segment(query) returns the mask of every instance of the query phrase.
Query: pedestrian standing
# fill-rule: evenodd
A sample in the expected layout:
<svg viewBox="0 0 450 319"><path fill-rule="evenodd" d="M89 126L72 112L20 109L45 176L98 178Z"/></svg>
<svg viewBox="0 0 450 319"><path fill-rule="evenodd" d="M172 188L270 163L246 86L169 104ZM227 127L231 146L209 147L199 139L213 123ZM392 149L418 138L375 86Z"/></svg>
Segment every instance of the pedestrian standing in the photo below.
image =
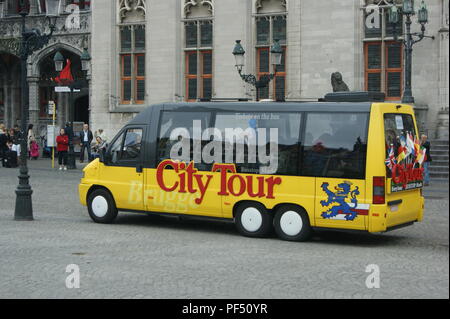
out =
<svg viewBox="0 0 450 319"><path fill-rule="evenodd" d="M28 142L27 145L28 155L29 153L29 159L31 159L31 142L36 140L35 135L33 129L33 124L29 124L28 128L27 137Z"/></svg>
<svg viewBox="0 0 450 319"><path fill-rule="evenodd" d="M31 159L36 160L38 159L39 155L39 146L36 140L32 138L30 145L30 155Z"/></svg>
<svg viewBox="0 0 450 319"><path fill-rule="evenodd" d="M426 134L425 136L425 134L421 136L421 146L425 148L426 150L426 156L425 160L423 164L424 172L424 184L425 186L429 186L430 182L430 175L429 168L431 161L432 163L432 158L430 153L431 147L431 145Z"/></svg>
<svg viewBox="0 0 450 319"><path fill-rule="evenodd" d="M57 146L58 158L59 170L67 170L67 156L69 144L69 138L64 129L62 128L59 135L56 139Z"/></svg>
<svg viewBox="0 0 450 319"><path fill-rule="evenodd" d="M65 132L69 139L69 142L72 142L73 140L74 134L73 129L70 122L66 122L64 130L65 130Z"/></svg>
<svg viewBox="0 0 450 319"><path fill-rule="evenodd" d="M12 143L13 144L17 144L17 136L15 135L15 131L12 127L10 130L9 128L9 134L8 138Z"/></svg>
<svg viewBox="0 0 450 319"><path fill-rule="evenodd" d="M6 128L4 124L0 124L0 160L2 160L4 158L5 154L8 150L7 141L8 143L8 139L5 129L6 131Z"/></svg>
<svg viewBox="0 0 450 319"><path fill-rule="evenodd" d="M88 163L91 159L91 143L93 139L93 134L90 130L88 124L84 124L83 129L83 130L80 134L80 144L81 148L80 157L80 163L83 163L84 159L85 148L87 151L87 157Z"/></svg>

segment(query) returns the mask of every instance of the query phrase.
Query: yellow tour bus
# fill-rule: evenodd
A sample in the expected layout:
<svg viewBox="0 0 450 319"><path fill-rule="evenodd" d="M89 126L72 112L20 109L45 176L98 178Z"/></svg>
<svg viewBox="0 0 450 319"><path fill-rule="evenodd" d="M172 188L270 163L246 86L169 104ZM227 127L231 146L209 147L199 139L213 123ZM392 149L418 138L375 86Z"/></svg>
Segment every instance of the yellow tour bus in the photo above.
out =
<svg viewBox="0 0 450 319"><path fill-rule="evenodd" d="M355 230L373 233L386 231L410 225L423 219L424 200L422 196L424 149L420 146L413 108L409 105L378 102L308 102L304 103L248 102L199 102L195 103L173 103L150 106L139 114L120 131L100 157L84 168L79 188L80 202L87 207L90 216L96 223L112 223L116 218L119 211L207 217L234 221L239 232L248 237L265 237L273 231L283 240L306 241L316 228Z"/></svg>

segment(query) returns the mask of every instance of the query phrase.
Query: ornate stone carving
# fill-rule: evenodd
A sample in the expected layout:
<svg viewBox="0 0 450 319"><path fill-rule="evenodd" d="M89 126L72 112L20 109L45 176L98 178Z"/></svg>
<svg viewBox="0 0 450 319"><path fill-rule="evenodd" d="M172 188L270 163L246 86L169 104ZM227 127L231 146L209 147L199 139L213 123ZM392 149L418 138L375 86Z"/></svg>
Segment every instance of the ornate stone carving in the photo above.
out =
<svg viewBox="0 0 450 319"><path fill-rule="evenodd" d="M73 48L73 52L81 52L88 42L90 36L91 22L89 12L80 12L80 21L79 28L66 28L66 19L70 16L65 14L58 18L53 35L46 46L32 54L29 59L30 63L34 65L39 62L40 53L60 43L67 46L67 48ZM0 51L6 52L18 56L20 52L21 24L21 17L8 17L0 20ZM29 15L26 20L26 29L36 29L40 30L41 34L48 34L50 31L48 22L44 16L37 16ZM32 67L33 71L36 69Z"/></svg>
<svg viewBox="0 0 450 319"><path fill-rule="evenodd" d="M257 12L261 9L262 9L264 5L263 2L268 0L256 0L256 12ZM281 6L286 10L287 6L287 0L277 0L279 1Z"/></svg>
<svg viewBox="0 0 450 319"><path fill-rule="evenodd" d="M12 54L18 56L20 52L20 41L17 39L11 38L13 39L0 39L0 53L4 52Z"/></svg>
<svg viewBox="0 0 450 319"><path fill-rule="evenodd" d="M90 13L80 13L80 23L79 28L66 28L66 19L69 15L63 15L57 19L56 27L53 35L65 35L69 34L90 33ZM0 20L0 38L21 38L21 20L18 16L13 18L5 18ZM42 16L28 16L26 22L26 28L31 29L35 28L41 31L41 34L50 32L49 24L46 18Z"/></svg>
<svg viewBox="0 0 450 319"><path fill-rule="evenodd" d="M212 1L204 0L185 0L184 9L184 14L186 18L191 12L192 7L199 6L197 5L203 6L207 6L210 14L213 15L214 10L214 6Z"/></svg>
<svg viewBox="0 0 450 319"><path fill-rule="evenodd" d="M146 1L144 0L120 0L119 9L120 19L124 19L125 18L127 13L129 12L136 11L141 11L144 17L145 17L146 13Z"/></svg>
<svg viewBox="0 0 450 319"><path fill-rule="evenodd" d="M402 4L402 0L366 0L366 5L371 5L386 6L390 6L395 3L396 5L400 5Z"/></svg>

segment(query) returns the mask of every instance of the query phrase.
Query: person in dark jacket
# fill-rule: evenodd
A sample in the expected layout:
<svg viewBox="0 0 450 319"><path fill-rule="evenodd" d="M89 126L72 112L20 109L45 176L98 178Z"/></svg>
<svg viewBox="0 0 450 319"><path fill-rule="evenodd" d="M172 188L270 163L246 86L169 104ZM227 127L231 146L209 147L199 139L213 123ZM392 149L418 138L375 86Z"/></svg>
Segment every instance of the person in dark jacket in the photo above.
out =
<svg viewBox="0 0 450 319"><path fill-rule="evenodd" d="M80 163L83 163L84 159L85 148L87 151L87 156L88 163L91 159L91 143L93 139L93 134L90 130L88 124L84 124L83 129L83 130L80 134L80 144L81 148L80 157Z"/></svg>
<svg viewBox="0 0 450 319"><path fill-rule="evenodd" d="M424 184L425 186L429 186L430 180L429 166L432 161L432 158L430 153L431 147L431 145L428 139L427 135L422 135L421 138L421 146L425 148L426 150L426 156L425 160L423 164L424 172Z"/></svg>
<svg viewBox="0 0 450 319"><path fill-rule="evenodd" d="M73 140L73 135L74 135L72 127L70 122L66 122L64 129L67 136L68 136L69 140L69 142L72 142Z"/></svg>
<svg viewBox="0 0 450 319"><path fill-rule="evenodd" d="M4 154L8 151L8 145L7 147L8 138L5 126L3 125L5 124L0 124L0 160L3 159Z"/></svg>

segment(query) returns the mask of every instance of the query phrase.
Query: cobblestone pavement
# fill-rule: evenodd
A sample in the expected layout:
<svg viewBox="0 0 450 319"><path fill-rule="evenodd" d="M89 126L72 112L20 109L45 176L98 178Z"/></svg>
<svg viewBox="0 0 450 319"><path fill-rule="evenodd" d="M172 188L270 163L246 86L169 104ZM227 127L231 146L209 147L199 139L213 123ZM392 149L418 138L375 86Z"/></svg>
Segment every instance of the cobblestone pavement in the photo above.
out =
<svg viewBox="0 0 450 319"><path fill-rule="evenodd" d="M449 298L449 234L448 197L443 200L430 199L426 203L426 221L404 229L378 235L341 233L336 231L318 232L310 242L302 243L285 242L275 238L253 239L241 237L230 223L183 220L153 216L121 214L114 225L101 225L93 223L88 216L86 208L78 203L77 184L81 175L79 171L58 172L47 168L49 161L30 162L35 222L18 222L13 219L18 170L0 168L0 298L289 298L322 298L329 299L360 298ZM368 290L365 283L368 275L365 271L368 264L377 264L380 270L381 288ZM66 289L66 266L73 263L80 267L80 289Z"/></svg>

